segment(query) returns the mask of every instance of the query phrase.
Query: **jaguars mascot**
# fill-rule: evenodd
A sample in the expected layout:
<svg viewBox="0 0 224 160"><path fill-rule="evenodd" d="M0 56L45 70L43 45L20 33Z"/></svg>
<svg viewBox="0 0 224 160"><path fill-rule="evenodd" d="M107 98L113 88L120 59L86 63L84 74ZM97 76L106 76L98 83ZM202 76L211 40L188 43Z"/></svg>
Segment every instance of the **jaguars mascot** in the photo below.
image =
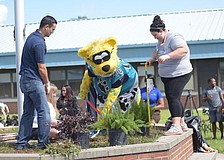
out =
<svg viewBox="0 0 224 160"><path fill-rule="evenodd" d="M92 42L86 46L78 50L78 55L83 58L84 58L87 63L88 68L86 70L83 77L82 82L80 86L80 90L79 97L84 100L85 100L91 84L92 82L97 93L97 97L98 105L97 107L100 112L101 119L108 113L111 113L116 103L119 102L121 108L124 113L127 109L131 108L131 104L133 100L138 100L138 94L139 90L138 83L138 75L136 71L132 66L132 65L124 61L117 56L117 42L115 37L110 37L102 39L98 39Z"/></svg>

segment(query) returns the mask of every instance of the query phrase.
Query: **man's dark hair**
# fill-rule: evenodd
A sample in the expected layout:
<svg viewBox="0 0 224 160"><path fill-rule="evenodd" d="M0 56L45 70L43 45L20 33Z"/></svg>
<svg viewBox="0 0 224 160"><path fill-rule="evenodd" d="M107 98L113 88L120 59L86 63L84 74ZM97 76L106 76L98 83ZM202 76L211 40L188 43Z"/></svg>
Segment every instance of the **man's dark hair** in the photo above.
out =
<svg viewBox="0 0 224 160"><path fill-rule="evenodd" d="M55 18L51 16L48 15L46 16L41 20L39 28L43 28L45 25L49 25L50 28L51 26L52 28L53 24L57 24L57 22Z"/></svg>

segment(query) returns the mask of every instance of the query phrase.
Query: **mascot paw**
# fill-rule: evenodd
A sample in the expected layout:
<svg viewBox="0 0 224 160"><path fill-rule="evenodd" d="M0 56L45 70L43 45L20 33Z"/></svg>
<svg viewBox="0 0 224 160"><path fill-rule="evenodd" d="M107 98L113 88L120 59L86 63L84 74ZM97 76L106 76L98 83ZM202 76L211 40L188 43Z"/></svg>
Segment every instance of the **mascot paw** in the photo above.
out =
<svg viewBox="0 0 224 160"><path fill-rule="evenodd" d="M80 99L85 100L86 98L87 97L82 94L80 94L78 95Z"/></svg>

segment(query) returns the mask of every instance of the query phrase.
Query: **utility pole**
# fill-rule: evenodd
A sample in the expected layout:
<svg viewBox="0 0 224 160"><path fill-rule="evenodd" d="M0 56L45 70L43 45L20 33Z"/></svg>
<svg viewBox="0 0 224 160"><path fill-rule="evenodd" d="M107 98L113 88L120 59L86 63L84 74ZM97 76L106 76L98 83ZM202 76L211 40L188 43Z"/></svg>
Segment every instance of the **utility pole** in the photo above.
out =
<svg viewBox="0 0 224 160"><path fill-rule="evenodd" d="M18 113L19 121L20 123L21 116L23 112L23 101L24 97L20 89L19 80L20 82L19 70L20 68L22 51L24 43L25 38L24 37L24 4L24 0L14 0L15 22L15 34L16 52L16 72L17 90L17 101Z"/></svg>

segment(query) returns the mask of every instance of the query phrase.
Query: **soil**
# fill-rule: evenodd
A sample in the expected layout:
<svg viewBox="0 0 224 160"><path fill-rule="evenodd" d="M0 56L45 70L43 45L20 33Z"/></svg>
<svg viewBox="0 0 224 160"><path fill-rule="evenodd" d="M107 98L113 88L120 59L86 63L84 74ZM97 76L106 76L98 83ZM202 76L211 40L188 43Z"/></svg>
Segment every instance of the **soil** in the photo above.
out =
<svg viewBox="0 0 224 160"><path fill-rule="evenodd" d="M0 153L42 153L45 151L38 149L32 149L16 150L16 146L15 141L13 143L12 141L10 142L5 141L0 143ZM109 145L108 136L104 135L98 135L98 136L90 140L89 148L95 148L104 147L108 147ZM147 137L147 136L136 135L134 136L128 136L128 144L131 144L144 143L152 142L156 139L154 138L158 138L158 137L154 135L153 137L151 136ZM31 143L34 144L34 142ZM52 145L54 144L53 142Z"/></svg>

